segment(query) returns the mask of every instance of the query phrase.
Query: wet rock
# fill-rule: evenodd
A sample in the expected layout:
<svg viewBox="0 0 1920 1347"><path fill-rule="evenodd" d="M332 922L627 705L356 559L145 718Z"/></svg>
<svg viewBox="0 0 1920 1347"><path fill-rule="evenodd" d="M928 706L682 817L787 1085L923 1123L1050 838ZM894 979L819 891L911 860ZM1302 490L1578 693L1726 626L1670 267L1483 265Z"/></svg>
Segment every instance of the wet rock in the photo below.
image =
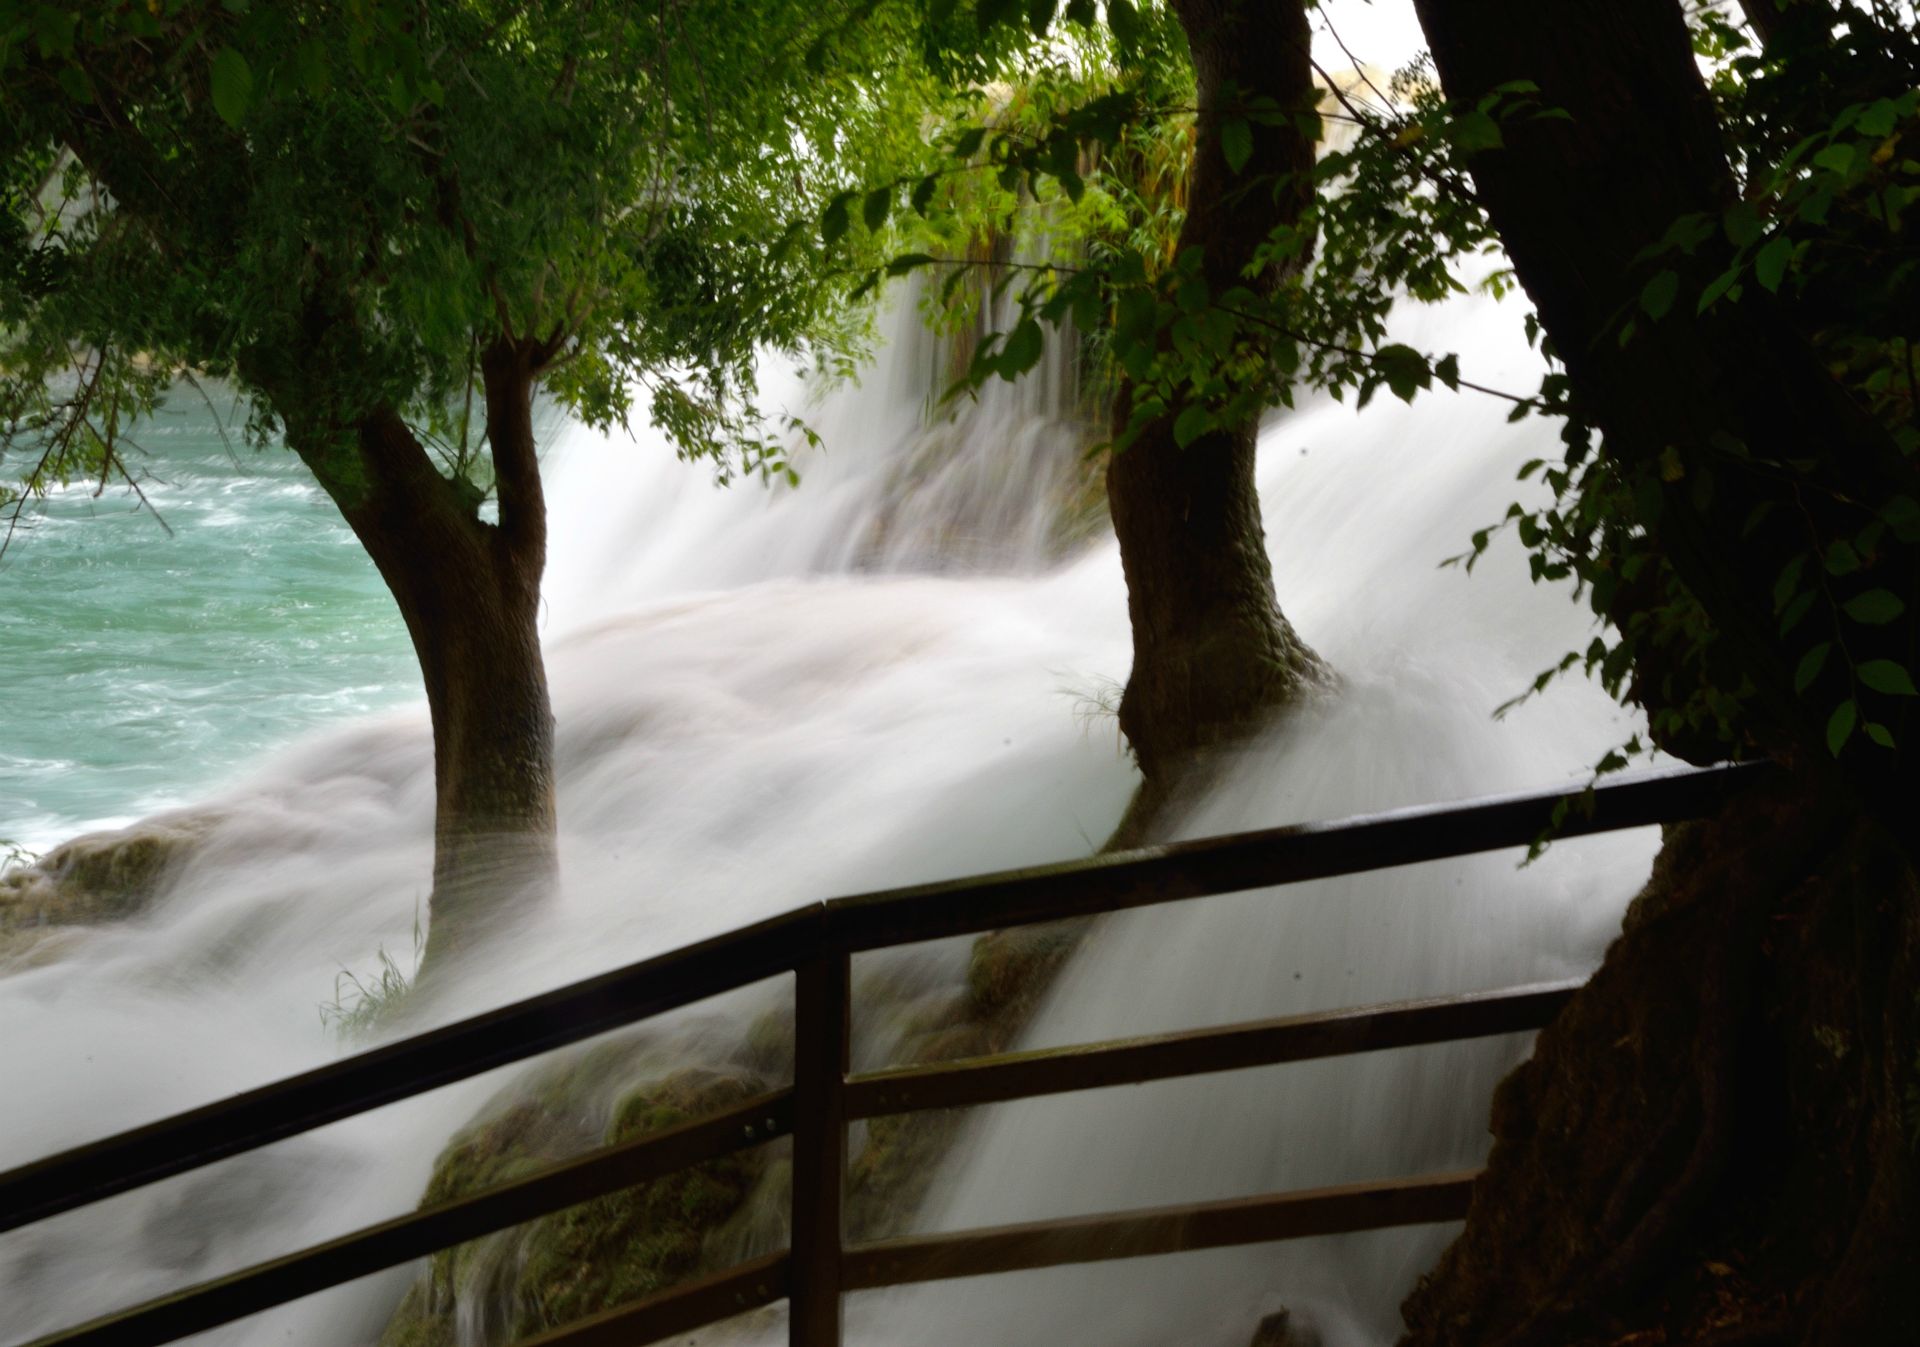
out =
<svg viewBox="0 0 1920 1347"><path fill-rule="evenodd" d="M1262 1318L1256 1328L1249 1347L1322 1347L1322 1338L1310 1325L1296 1318L1290 1310L1284 1308Z"/></svg>
<svg viewBox="0 0 1920 1347"><path fill-rule="evenodd" d="M121 829L84 835L59 846L32 863L0 873L0 966L44 963L73 942L72 929L124 920L147 909L211 832L217 818L204 812L161 815Z"/></svg>
<svg viewBox="0 0 1920 1347"><path fill-rule="evenodd" d="M496 1347L780 1248L786 1243L791 1176L790 1144L781 1139L436 1255L391 1320L379 1347ZM780 1002L744 1022L731 1048L705 1030L697 1043L645 1030L575 1053L522 1078L450 1142L437 1161L421 1205L445 1202L543 1169L590 1149L724 1110L791 1078L792 1008ZM878 1050L888 1062L925 1063L1002 1051L1009 1045L1085 929L1079 922L999 932L974 941L963 969L951 962L878 961L856 979L856 1023L892 1026ZM853 1131L847 1188L849 1236L866 1240L897 1232L921 1201L965 1114L942 1111L876 1117Z"/></svg>
<svg viewBox="0 0 1920 1347"><path fill-rule="evenodd" d="M771 1147L753 1148L620 1191L437 1254L410 1291L381 1340L382 1347L448 1347L457 1342L504 1344L664 1289L735 1258L726 1233L769 1167ZM548 1167L590 1146L614 1144L733 1107L765 1089L766 1082L746 1075L694 1068L674 1071L615 1098L604 1130L594 1130L589 1099L597 1073L591 1067L548 1076L539 1094L502 1101L497 1113L458 1134L435 1165L422 1205L444 1203Z"/></svg>

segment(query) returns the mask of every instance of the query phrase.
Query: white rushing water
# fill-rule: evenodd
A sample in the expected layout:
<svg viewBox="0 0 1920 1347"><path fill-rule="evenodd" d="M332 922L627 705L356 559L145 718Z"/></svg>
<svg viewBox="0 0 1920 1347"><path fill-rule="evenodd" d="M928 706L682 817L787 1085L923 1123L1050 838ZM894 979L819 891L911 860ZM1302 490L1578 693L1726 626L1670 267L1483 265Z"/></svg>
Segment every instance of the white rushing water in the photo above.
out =
<svg viewBox="0 0 1920 1347"><path fill-rule="evenodd" d="M1080 479L1070 373L1056 355L1042 375L927 427L938 349L901 313L875 370L812 412L827 448L801 459L801 489L713 488L706 468L676 463L644 429L632 444L565 429L549 456L555 542L546 633L559 733L564 894L513 955L455 988L445 1014L474 1010L677 946L822 896L1090 853L1118 820L1135 780L1109 719L1087 709L1126 675L1125 590L1110 537L1061 553L1058 500ZM1498 723L1490 711L1591 631L1563 589L1530 585L1517 547L1499 541L1472 577L1436 565L1514 498L1516 465L1551 448L1549 427L1506 424L1503 403L1437 391L1414 408L1308 402L1263 436L1261 486L1278 590L1294 625L1339 673L1339 686L1299 707L1181 827L1195 835L1574 780L1630 726L1591 685L1566 683ZM321 731L211 799L213 835L148 914L86 935L55 963L0 975L0 1168L331 1060L343 1050L316 1015L342 968L368 972L383 949L405 962L430 869L431 768L423 706ZM1590 969L1647 868L1656 839L1645 833L1561 845L1525 870L1510 853L1134 913L1100 925L1047 998L1025 1041L1051 1044L1539 980ZM917 1228L951 1228L1460 1167L1484 1155L1487 1095L1526 1045L1512 1039L1391 1053L986 1109L945 1167ZM441 1145L501 1083L496 1073L0 1239L0 1342L11 1342L412 1208ZM1391 1342L1399 1299L1452 1233L1436 1227L854 1296L851 1335L871 1347L1082 1343L1243 1347L1261 1314L1286 1305L1334 1347ZM411 1274L406 1268L205 1336L218 1343L372 1343ZM1475 298L1403 320L1400 339L1459 351L1472 378L1524 389L1537 360L1518 338L1519 310Z"/></svg>
<svg viewBox="0 0 1920 1347"><path fill-rule="evenodd" d="M1089 853L1115 823L1134 781L1108 718L1086 719L1084 699L1127 669L1124 590L1110 539L1052 561L1043 492L1007 493L1033 453L1072 470L1080 439L1064 415L1065 374L990 396L933 436L959 457L906 486L931 437L921 432L930 349L905 319L876 371L817 410L828 445L799 490L718 489L660 451L566 431L553 454L555 533L549 652L559 724L565 894L513 961L461 987L454 1010L477 1008L685 943L822 895ZM1588 630L1564 592L1530 585L1517 552L1498 545L1473 577L1435 565L1512 496L1514 468L1543 438L1488 400L1434 394L1417 408L1308 404L1264 436L1261 482L1279 593L1303 636L1340 672L1340 687L1299 708L1184 827L1197 834L1570 780L1626 731L1622 715L1591 686L1571 683L1499 723L1490 710ZM418 706L309 739L215 800L216 834L149 916L92 934L59 963L0 978L0 1079L6 1082L0 1164L12 1164L321 1062L340 1051L315 1015L341 967L365 972L382 948L404 957L427 878L431 785L426 717ZM1562 845L1525 871L1507 854L1132 914L1100 927L1029 1029L1030 1043L1053 1043L1534 980L1589 968L1649 861L1649 835ZM1480 1157L1487 1093L1524 1044L1507 1041L1390 1054L990 1109L944 1173L921 1227L954 1227L1443 1168ZM409 1208L441 1144L499 1083L480 1080L0 1239L5 1338L12 1340ZM1442 1228L1046 1273L854 1298L850 1319L861 1342L1240 1342L1276 1303L1316 1319L1330 1344L1390 1341L1398 1298L1448 1235ZM233 1343L371 1341L397 1297L403 1271L207 1336ZM1476 298L1408 321L1410 340L1463 347L1474 376L1521 387L1531 366L1513 311Z"/></svg>

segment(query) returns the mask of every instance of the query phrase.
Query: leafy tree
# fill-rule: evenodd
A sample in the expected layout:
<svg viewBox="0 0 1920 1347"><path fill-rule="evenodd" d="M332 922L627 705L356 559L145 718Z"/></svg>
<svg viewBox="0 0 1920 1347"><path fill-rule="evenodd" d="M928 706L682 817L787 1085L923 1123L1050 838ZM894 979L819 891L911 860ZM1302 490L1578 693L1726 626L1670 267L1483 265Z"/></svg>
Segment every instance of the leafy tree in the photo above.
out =
<svg viewBox="0 0 1920 1347"><path fill-rule="evenodd" d="M254 439L285 439L336 503L391 589L419 656L434 727L437 812L428 968L474 940L479 916L548 887L555 872L553 730L536 624L547 537L532 406L540 388L593 425L619 424L640 404L685 454L712 458L723 473L786 474L786 423L765 423L751 401L756 360L768 349L838 360L858 346L862 323L803 220L844 186L923 151L913 128L927 83L901 52L909 29L871 4L764 3L748 24L727 0L694 0L648 9L553 0L472 0L448 5L352 0L294 6L194 0L3 0L0 26L0 443L26 493L79 472L127 477L125 430L178 375L228 380L249 400Z"/></svg>
<svg viewBox="0 0 1920 1347"><path fill-rule="evenodd" d="M1119 247L1046 270L1023 292L1020 321L975 359L976 378L1012 374L1030 361L1026 322L1092 321L1130 381L1131 416L1116 428L1116 480L1133 434L1179 404L1189 443L1305 385L1364 399L1382 388L1411 401L1436 384L1494 395L1561 424L1565 458L1528 464L1554 495L1473 535L1469 566L1501 526L1517 530L1537 579L1571 579L1604 626L1533 684L1581 667L1648 712L1653 744L1699 761L1767 754L1793 770L1713 823L1678 831L1601 973L1500 1095L1495 1156L1466 1235L1408 1307L1414 1343L1528 1345L1662 1341L1894 1342L1920 1337L1908 1276L1920 1254L1920 888L1914 869L1920 523L1911 208L1920 191L1920 14L1883 0L1750 0L1740 25L1714 7L1645 0L1602 6L1528 0L1417 0L1435 65L1335 96L1348 141L1317 159L1312 200L1283 221L1268 220L1247 272L1219 277L1203 253ZM1536 393L1472 384L1459 353L1418 351L1386 338L1392 306L1466 290L1484 252L1511 263L1480 283L1528 291L1528 330L1550 362ZM1122 194L1083 159L1181 114L1158 90L1133 86L1065 105L994 152L1009 177ZM1228 166L1281 108L1242 97L1218 123ZM1251 223L1271 204L1257 181L1227 198ZM1275 265L1293 279L1266 290L1243 282ZM1644 746L1636 739L1598 765L1613 770Z"/></svg>
<svg viewBox="0 0 1920 1347"><path fill-rule="evenodd" d="M1252 467L1259 414L1289 396L1286 330L1268 316L1298 291L1312 250L1313 150L1320 131L1304 5L1236 0L1141 7L1115 4L931 5L925 35L937 67L965 81L1011 76L1018 91L946 138L954 160L916 182L874 187L866 203L882 216L898 191L927 223L917 231L922 248L869 270L860 289L921 266L980 266L990 284L968 288L963 269L950 273L939 303L971 312L983 288L1015 297L1013 322L976 346L964 385L1021 376L1041 358L1044 328L1077 329L1109 383L1113 420L1107 494L1128 582L1135 659L1118 714L1146 782L1119 835L1137 837L1169 799L1201 780L1215 752L1247 736L1321 667L1279 610L1264 542ZM1029 257L1011 261L977 245L983 234L1025 241ZM822 223L830 242L845 225L845 204L834 203ZM1292 238L1292 248L1271 247L1276 232Z"/></svg>
<svg viewBox="0 0 1920 1347"><path fill-rule="evenodd" d="M1765 752L1793 770L1776 787L1675 838L1600 975L1529 1065L1503 1088L1494 1163L1466 1235L1408 1307L1414 1343L1613 1341L1656 1325L1663 1341L1895 1342L1920 1332L1906 1277L1920 1255L1920 1193L1913 1140L1920 1130L1920 886L1915 885L1915 597L1920 594L1920 440L1910 359L1917 262L1906 210L1919 193L1920 47L1910 6L1768 0L1746 6L1760 41L1719 14L1651 0L1604 6L1417 1L1455 116L1521 80L1558 116L1507 123L1467 158L1474 203L1497 232L1562 367L1544 402L1564 417L1565 462L1545 467L1554 503L1512 514L1540 569L1573 575L1617 635L1599 637L1586 659L1614 688L1646 706L1657 743L1697 759ZM1717 1287L1688 1275L1700 1266L1729 1273Z"/></svg>

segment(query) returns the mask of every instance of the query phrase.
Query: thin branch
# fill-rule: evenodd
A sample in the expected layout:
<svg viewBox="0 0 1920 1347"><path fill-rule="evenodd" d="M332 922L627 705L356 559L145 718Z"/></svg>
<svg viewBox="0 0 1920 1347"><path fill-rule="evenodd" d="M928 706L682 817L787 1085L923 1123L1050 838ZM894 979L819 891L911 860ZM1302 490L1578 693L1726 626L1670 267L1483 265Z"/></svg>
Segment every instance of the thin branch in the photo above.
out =
<svg viewBox="0 0 1920 1347"><path fill-rule="evenodd" d="M1342 354L1372 362L1378 361L1380 357L1378 353L1311 336L1259 315L1224 307L1222 311L1266 327L1289 338L1331 353ZM1456 378L1451 386L1476 392L1544 412L1551 411L1551 407L1540 399L1518 395L1462 378Z"/></svg>
<svg viewBox="0 0 1920 1347"><path fill-rule="evenodd" d="M1386 108L1391 108L1393 100L1377 86L1367 74L1364 68L1341 37L1324 10L1322 10L1320 16L1326 30L1352 65L1355 72Z"/></svg>
<svg viewBox="0 0 1920 1347"><path fill-rule="evenodd" d="M213 419L223 447L230 461L236 467L240 466L238 455L234 452L227 428L212 400L191 370L182 366L177 375L182 379L199 395Z"/></svg>

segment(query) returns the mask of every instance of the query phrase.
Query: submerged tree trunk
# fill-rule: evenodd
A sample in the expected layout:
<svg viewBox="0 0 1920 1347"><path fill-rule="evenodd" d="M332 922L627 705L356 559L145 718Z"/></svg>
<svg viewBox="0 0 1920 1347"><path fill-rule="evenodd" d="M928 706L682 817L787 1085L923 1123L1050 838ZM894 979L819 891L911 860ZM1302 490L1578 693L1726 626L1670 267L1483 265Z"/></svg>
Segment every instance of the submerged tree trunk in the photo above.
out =
<svg viewBox="0 0 1920 1347"><path fill-rule="evenodd" d="M546 521L533 432L531 398L540 352L531 344L500 340L486 350L481 366L499 505L497 525L478 517L479 491L442 475L408 425L390 408L366 415L353 430L350 447L304 440L290 424L290 440L313 470L380 571L406 623L421 669L432 720L436 793L433 883L424 968L444 969L549 893L557 877L554 728L538 631L539 596L546 551Z"/></svg>
<svg viewBox="0 0 1920 1347"><path fill-rule="evenodd" d="M1127 582L1135 661L1120 706L1120 722L1146 781L1122 834L1136 830L1208 755L1255 729L1319 664L1282 615L1276 599L1255 487L1255 423L1203 435L1183 448L1174 435L1175 406L1113 456L1108 471L1109 503ZM1252 152L1238 173L1227 163L1220 128L1238 101L1269 97L1283 109L1311 114L1315 107L1306 16L1298 0L1179 0L1175 8L1190 45L1197 78L1198 111L1194 160L1178 250L1202 254L1206 279L1215 295L1238 285L1273 285L1278 276L1248 282L1243 273L1274 227L1297 220L1310 200L1314 139L1296 122L1252 126ZM1124 429L1131 417L1131 386L1117 399L1116 426Z"/></svg>

